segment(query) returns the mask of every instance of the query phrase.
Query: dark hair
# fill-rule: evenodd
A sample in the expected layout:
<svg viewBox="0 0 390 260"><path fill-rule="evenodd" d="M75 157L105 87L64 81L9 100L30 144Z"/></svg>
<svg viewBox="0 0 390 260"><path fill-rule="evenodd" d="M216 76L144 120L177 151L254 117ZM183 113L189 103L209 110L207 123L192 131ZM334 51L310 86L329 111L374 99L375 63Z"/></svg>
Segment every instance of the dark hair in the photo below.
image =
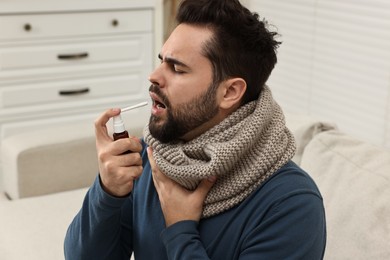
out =
<svg viewBox="0 0 390 260"><path fill-rule="evenodd" d="M214 32L212 39L206 43L203 49L205 56L211 61L213 68L213 79L214 83L219 83L224 80L234 77L241 77L247 82L247 89L242 102L245 103L257 99L265 83L268 79L277 61L276 50L280 43L273 38L278 34L275 32L271 32L266 28L267 24L266 20L260 21L258 13L253 13L240 4L239 0L183 0L180 5L176 18L178 23L189 24L208 27Z"/></svg>

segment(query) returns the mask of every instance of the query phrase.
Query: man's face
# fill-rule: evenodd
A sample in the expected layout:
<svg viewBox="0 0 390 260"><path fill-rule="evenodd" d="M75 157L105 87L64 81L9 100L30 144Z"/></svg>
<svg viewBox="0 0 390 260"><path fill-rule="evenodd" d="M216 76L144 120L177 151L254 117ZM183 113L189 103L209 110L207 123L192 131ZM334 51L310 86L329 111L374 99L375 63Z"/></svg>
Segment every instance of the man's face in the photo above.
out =
<svg viewBox="0 0 390 260"><path fill-rule="evenodd" d="M161 63L151 75L149 79L152 84L149 90L153 103L149 125L150 131L153 136L162 142L169 142L179 138L190 139L205 131L213 125L213 119L218 113L218 107L216 97L218 87L212 83L212 67L210 61L202 55L202 45L212 36L212 32L208 29L184 24L180 24L172 33L168 40L164 45L160 54Z"/></svg>

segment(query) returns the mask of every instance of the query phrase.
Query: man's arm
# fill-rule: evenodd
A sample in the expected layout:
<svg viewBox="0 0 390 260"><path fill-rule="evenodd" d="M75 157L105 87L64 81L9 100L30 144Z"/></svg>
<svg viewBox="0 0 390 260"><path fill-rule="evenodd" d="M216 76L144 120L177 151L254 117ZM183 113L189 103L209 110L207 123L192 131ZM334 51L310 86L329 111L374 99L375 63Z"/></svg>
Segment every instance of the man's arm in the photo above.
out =
<svg viewBox="0 0 390 260"><path fill-rule="evenodd" d="M127 216L122 218L122 214L130 214L132 205L130 193L132 192L134 179L138 178L142 173L143 168L140 153L143 148L139 139L135 138L125 138L114 141L108 133L106 125L110 118L120 114L120 109L111 109L104 112L95 122L95 131L97 152L99 171L99 177L88 192L86 196L81 210L73 221L68 230L65 241L65 255L67 259L128 259L132 248L131 234L130 233L132 220Z"/></svg>
<svg viewBox="0 0 390 260"><path fill-rule="evenodd" d="M269 191L260 196L253 195L252 201L248 202L250 206L240 209L238 216L242 217L243 224L238 223L225 233L234 232L230 239L218 241L226 244L222 247L227 249L217 253L219 257L241 259L323 259L326 240L326 224L324 208L321 196L312 182L307 179L296 178L299 174L287 174L290 178L275 182L275 187L271 185ZM168 254L168 259L207 259L212 256L207 255L205 247L202 243L197 218L185 218L187 212L197 208L190 204L191 200L186 196L176 194L180 189L172 183L164 184L166 176L154 165L153 156L149 155L155 185L161 201L163 195L165 203L160 203L167 223L167 228L162 232L161 237ZM167 218L176 219L172 224L168 225ZM242 234L238 238L233 234ZM168 213L174 208L174 213ZM234 248L233 253L229 248ZM209 247L211 251L216 250ZM248 222L248 218L253 220Z"/></svg>
<svg viewBox="0 0 390 260"><path fill-rule="evenodd" d="M122 212L131 210L131 197L121 198L116 198L106 193L101 187L99 177L97 177L95 182L86 195L82 208L76 216L69 227L65 239L64 247L65 259L73 260L82 259L129 259L132 251L131 233L130 232L132 220L128 216L122 219Z"/></svg>
<svg viewBox="0 0 390 260"><path fill-rule="evenodd" d="M218 248L213 248L208 244L211 255L207 255L206 251L201 239L197 222L193 221L184 221L178 222L168 227L162 232L161 237L167 251L168 259L208 259L214 257L221 259L238 259L242 260L257 259L309 259L318 260L323 259L326 239L325 217L321 198L314 194L305 191L294 194L288 195L268 209L267 216L260 221L255 215L260 216L256 208L240 209L245 212L242 214L233 214L237 217L242 218L242 223L235 221L236 226L230 226L228 231L219 230L226 236L218 242ZM246 214L253 216L249 222ZM239 239L234 235L240 234ZM208 229L215 228L209 226Z"/></svg>
<svg viewBox="0 0 390 260"><path fill-rule="evenodd" d="M151 147L147 148L149 161L151 166L154 185L158 194L165 221L167 227L180 221L187 220L192 220L197 222L200 220L203 208L204 201L209 191L212 187L217 178L215 176L203 180L194 191L190 191L181 186L161 172L156 163L153 157L153 152Z"/></svg>
<svg viewBox="0 0 390 260"><path fill-rule="evenodd" d="M153 181L159 198L167 229L163 233L162 238L168 253L168 259L208 259L206 251L200 240L197 225L201 217L204 201L208 192L216 181L216 177L211 177L200 182L199 186L193 191L187 190L161 172L154 160L152 148L149 147L147 151L152 173Z"/></svg>

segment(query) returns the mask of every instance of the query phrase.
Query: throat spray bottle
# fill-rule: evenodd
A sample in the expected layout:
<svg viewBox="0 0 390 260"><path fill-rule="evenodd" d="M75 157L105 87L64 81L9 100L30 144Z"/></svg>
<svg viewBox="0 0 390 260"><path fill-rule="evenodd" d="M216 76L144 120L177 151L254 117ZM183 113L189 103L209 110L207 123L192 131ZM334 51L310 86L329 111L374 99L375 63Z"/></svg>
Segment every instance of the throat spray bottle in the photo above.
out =
<svg viewBox="0 0 390 260"><path fill-rule="evenodd" d="M117 115L119 116L114 116L113 121L113 139L116 140L123 138L129 138L129 135L125 128L125 126L121 116L121 114ZM145 101L146 102L142 102L133 106L128 107L121 109L121 113L132 110L140 107L145 106L149 103Z"/></svg>
<svg viewBox="0 0 390 260"><path fill-rule="evenodd" d="M123 138L128 138L129 136L128 132L125 128L124 122L123 121L121 115L120 115L113 117L113 128L114 130L113 135L113 139L116 140Z"/></svg>

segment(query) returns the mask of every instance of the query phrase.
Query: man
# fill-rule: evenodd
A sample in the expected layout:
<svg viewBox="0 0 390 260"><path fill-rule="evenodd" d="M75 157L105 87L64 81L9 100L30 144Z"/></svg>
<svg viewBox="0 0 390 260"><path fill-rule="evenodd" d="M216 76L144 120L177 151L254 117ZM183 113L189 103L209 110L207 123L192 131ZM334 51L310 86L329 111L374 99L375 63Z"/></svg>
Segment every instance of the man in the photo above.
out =
<svg viewBox="0 0 390 260"><path fill-rule="evenodd" d="M145 128L144 139L131 138L114 141L107 133L106 124L110 118L121 113L118 109L109 110L96 120L96 142L99 161L99 175L87 194L81 210L70 225L65 241L65 255L67 259L128 259L132 253L140 259L321 259L324 253L326 236L325 217L321 195L311 178L290 160L295 150L293 137L285 125L282 111L272 97L269 89L265 84L276 62L276 49L279 43L273 37L277 34L267 31L264 22L241 5L238 0L183 0L177 15L178 25L164 45L159 55L161 63L150 76L150 95L153 102L149 124Z"/></svg>

